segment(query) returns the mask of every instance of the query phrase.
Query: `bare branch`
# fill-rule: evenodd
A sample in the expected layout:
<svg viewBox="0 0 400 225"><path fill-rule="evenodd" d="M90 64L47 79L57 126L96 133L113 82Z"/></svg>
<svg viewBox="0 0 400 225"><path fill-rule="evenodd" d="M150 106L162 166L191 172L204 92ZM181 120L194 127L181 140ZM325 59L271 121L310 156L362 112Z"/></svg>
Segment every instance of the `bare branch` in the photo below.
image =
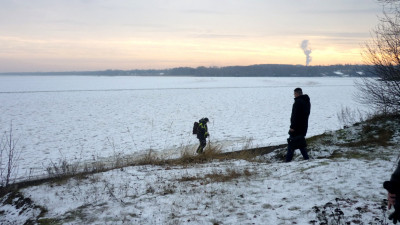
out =
<svg viewBox="0 0 400 225"><path fill-rule="evenodd" d="M387 4L389 8L384 9L383 14L378 25L372 32L372 39L365 43L362 55L365 63L373 66L371 71L368 72L378 78L375 79L365 77L357 83L357 87L360 92L357 96L357 100L361 103L371 105L377 110L386 113L400 113L400 9L400 0L386 0L378 2Z"/></svg>
<svg viewBox="0 0 400 225"><path fill-rule="evenodd" d="M14 176L16 176L16 170L18 166L18 163L21 153L16 147L19 139L15 139L13 132L12 121L8 132L4 132L0 142L0 186L6 187L11 184Z"/></svg>

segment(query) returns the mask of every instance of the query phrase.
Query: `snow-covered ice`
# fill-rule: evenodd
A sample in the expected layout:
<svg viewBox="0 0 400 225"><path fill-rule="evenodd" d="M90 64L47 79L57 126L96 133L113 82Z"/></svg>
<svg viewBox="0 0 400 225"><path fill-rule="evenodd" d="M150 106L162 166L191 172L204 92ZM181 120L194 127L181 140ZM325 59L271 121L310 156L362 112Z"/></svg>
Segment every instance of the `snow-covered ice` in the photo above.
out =
<svg viewBox="0 0 400 225"><path fill-rule="evenodd" d="M209 128L213 142L224 143L224 151L239 149L246 144L243 140L253 137L253 144L261 146L285 142L288 127L294 88L300 86L311 97L312 105L309 136L340 128L336 115L343 107L358 108L351 97L355 89L351 78L219 78L85 77L0 77L2 87L0 97L5 106L1 108L1 127L6 131L11 119L23 148L22 169L31 168L50 160L57 160L61 155L71 160L91 160L92 155L111 156L117 151L127 154L152 148L160 152L175 152L179 146L196 144L195 138L190 134L193 120L207 115L211 121ZM312 160L302 161L298 150L292 163L283 163L273 159L276 152L258 157L256 161L232 160L211 162L186 166L133 166L24 188L20 192L32 201L31 207L26 210L6 204L0 206L0 222L22 224L28 219L37 217L40 211L36 206L43 206L47 211L44 217L55 223L70 224L308 224L317 219L316 208L322 209L330 202L334 208L326 208L328 213L338 207L345 213L342 221L350 221L354 224L381 224L389 212L382 211L382 201L387 195L381 184L389 178L397 163L399 130L388 146L360 149L367 157L357 159L344 157L328 158L335 150L348 151L341 144L346 140L357 140L352 135L362 130L361 126L347 131L348 137L343 138L345 130L332 135L332 141L340 144L333 146L310 146ZM240 176L223 182L215 179L233 172ZM21 86L9 88L21 81ZM31 88L28 81L37 83Z"/></svg>
<svg viewBox="0 0 400 225"><path fill-rule="evenodd" d="M71 163L98 159L119 154L133 154L152 149L169 157L180 156L179 147L197 145L197 140L191 133L192 123L204 116L210 118L209 129L212 142L222 144L224 151L240 150L251 143L253 147L285 143L293 99L293 88L300 87L311 97L312 109L308 137L341 127L336 115L342 108L361 109L352 98L355 88L352 78L230 78L208 77L140 77L52 76L0 76L0 126L2 132L8 131L12 121L14 135L18 140L17 147L22 150L17 177L24 177L43 174L48 166L63 159Z"/></svg>

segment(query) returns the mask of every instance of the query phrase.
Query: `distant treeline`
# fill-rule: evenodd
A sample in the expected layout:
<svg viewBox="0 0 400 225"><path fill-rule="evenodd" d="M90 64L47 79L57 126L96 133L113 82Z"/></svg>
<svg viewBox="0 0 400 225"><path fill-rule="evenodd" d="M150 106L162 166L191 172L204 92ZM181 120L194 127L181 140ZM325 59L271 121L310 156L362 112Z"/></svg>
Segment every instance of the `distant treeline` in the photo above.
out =
<svg viewBox="0 0 400 225"><path fill-rule="evenodd" d="M78 75L113 76L188 76L211 77L320 77L325 76L348 77L365 76L371 76L370 69L371 71L372 66L364 65L348 65L310 66L277 64L260 64L262 65L239 66L215 67L203 67L203 66L195 68L187 67L179 67L170 69L150 70L115 70L93 71L82 71L60 72L43 72L21 73L6 73L12 75Z"/></svg>

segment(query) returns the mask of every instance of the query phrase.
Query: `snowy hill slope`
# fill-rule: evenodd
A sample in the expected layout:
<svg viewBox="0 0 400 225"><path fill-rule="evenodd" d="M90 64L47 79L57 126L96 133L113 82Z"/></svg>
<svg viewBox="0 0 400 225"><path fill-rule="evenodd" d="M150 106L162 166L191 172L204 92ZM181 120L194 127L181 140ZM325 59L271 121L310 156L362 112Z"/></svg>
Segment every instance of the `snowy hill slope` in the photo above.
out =
<svg viewBox="0 0 400 225"><path fill-rule="evenodd" d="M311 160L303 161L298 150L292 163L281 163L286 150L282 146L271 153L259 156L252 159L207 160L203 163L145 165L126 167L105 172L54 181L21 189L21 196L9 194L0 200L0 224L23 224L27 222L31 224L319 224L324 221L330 224L385 224L387 214L385 204L386 192L382 187L382 183L389 179L397 164L399 153L398 145L400 138L398 126L399 118L377 118L340 130L319 135L308 139Z"/></svg>

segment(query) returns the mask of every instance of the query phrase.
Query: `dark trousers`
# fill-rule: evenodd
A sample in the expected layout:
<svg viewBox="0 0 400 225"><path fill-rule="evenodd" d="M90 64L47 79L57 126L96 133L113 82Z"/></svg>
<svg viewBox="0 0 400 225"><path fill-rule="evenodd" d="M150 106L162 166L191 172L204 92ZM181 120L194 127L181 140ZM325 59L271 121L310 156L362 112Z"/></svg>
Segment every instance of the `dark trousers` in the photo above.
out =
<svg viewBox="0 0 400 225"><path fill-rule="evenodd" d="M289 145L288 147L286 157L286 162L290 162L292 160L294 153L294 151L297 149L292 149ZM307 151L307 150L304 146L303 148L299 148L302 155L305 160L308 160L309 158Z"/></svg>
<svg viewBox="0 0 400 225"><path fill-rule="evenodd" d="M203 149L205 148L206 144L207 144L206 139L199 139L200 144L197 149L196 152L199 153L203 153Z"/></svg>

